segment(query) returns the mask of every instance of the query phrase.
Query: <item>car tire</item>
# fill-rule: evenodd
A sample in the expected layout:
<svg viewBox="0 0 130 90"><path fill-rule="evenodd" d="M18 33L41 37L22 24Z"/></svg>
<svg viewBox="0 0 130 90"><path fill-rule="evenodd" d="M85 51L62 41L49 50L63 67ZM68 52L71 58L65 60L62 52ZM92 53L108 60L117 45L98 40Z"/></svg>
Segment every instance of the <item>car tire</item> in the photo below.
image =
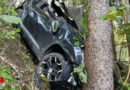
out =
<svg viewBox="0 0 130 90"><path fill-rule="evenodd" d="M44 57L40 63L38 65L39 70L42 70L40 72L44 74L46 78L47 77L50 81L60 81L67 80L69 78L71 71L71 66L68 61L66 61L63 55L59 53L55 53L57 52L53 53L50 53L44 56Z"/></svg>

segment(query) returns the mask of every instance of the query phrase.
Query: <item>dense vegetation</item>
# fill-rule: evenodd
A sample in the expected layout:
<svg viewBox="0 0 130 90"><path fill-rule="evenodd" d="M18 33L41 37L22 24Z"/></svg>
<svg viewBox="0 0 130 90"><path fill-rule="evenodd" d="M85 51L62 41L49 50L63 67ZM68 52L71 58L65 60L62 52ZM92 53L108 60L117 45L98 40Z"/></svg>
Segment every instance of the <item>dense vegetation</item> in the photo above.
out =
<svg viewBox="0 0 130 90"><path fill-rule="evenodd" d="M0 77L4 77L6 86L5 85L4 90L19 90L23 89L34 90L35 87L34 82L33 75L33 71L35 66L33 62L32 61L32 57L29 52L24 43L24 42L19 34L20 30L21 29L15 28L15 24L16 24L20 23L21 19L18 17L17 16L18 14L14 11L15 7L14 6L10 6L9 3L8 3L3 0L1 0L0 3ZM0 83L0 88L2 88L1 85Z"/></svg>

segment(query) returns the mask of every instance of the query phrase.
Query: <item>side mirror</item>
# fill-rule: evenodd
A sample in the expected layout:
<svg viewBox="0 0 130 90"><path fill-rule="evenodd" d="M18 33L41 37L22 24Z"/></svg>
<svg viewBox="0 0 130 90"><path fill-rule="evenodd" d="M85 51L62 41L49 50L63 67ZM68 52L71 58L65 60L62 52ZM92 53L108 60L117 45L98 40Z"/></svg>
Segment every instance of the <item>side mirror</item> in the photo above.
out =
<svg viewBox="0 0 130 90"><path fill-rule="evenodd" d="M51 28L52 32L56 32L59 26L59 22L55 21L52 21Z"/></svg>

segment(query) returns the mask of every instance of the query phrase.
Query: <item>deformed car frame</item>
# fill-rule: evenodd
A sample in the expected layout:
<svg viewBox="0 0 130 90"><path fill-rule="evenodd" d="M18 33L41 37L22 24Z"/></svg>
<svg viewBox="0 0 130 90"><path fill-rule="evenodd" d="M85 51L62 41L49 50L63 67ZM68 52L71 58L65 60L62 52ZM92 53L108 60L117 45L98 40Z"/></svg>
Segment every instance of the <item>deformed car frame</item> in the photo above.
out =
<svg viewBox="0 0 130 90"><path fill-rule="evenodd" d="M17 10L20 17L21 17L22 21L19 25L20 26L22 35L29 46L35 55L38 59L40 63L38 65L37 72L40 73L44 73L45 76L51 81L60 81L69 79L71 72L73 72L73 68L78 66L83 63L83 57L84 49L80 47L75 45L75 41L77 41L73 39L74 36L78 36L81 43L85 42L84 41L83 37L77 32L76 33L76 29L78 29L78 26L74 19L72 19L67 11L67 8L66 8L64 3L57 3L57 1L53 0L52 1L50 5L48 4L50 3L45 0L32 0L30 1L26 0L21 6L16 9L16 12Z"/></svg>

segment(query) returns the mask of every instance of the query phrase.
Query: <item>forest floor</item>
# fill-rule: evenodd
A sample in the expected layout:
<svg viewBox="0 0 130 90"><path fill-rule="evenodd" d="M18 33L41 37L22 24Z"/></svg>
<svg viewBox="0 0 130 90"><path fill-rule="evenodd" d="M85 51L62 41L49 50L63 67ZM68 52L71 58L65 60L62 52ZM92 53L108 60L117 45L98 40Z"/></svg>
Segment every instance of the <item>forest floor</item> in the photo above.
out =
<svg viewBox="0 0 130 90"><path fill-rule="evenodd" d="M4 39L0 40L0 66L8 66L9 68L14 81L15 81L14 86L20 90L37 90L34 88L36 88L34 84L35 84L34 81L34 70L36 66L36 63L35 65L34 61L36 58L31 54L29 49L27 49L27 46L24 41L21 37L20 34L17 39Z"/></svg>

